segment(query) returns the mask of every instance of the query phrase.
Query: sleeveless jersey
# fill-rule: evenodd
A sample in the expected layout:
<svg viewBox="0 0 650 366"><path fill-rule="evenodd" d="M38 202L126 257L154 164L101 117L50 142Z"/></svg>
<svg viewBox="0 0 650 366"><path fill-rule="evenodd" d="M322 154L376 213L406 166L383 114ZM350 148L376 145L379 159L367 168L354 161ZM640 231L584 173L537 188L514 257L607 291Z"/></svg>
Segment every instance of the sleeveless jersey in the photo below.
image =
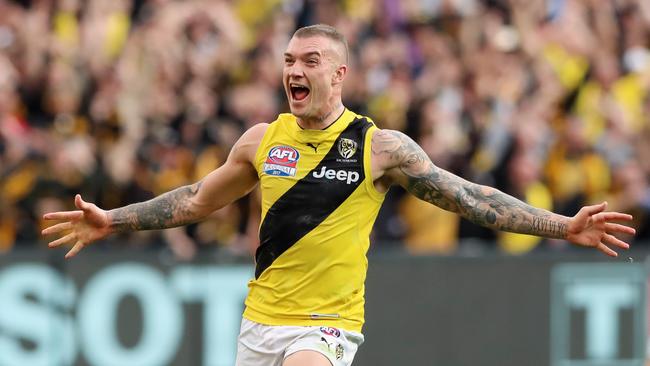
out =
<svg viewBox="0 0 650 366"><path fill-rule="evenodd" d="M384 197L373 185L370 161L372 131L376 128L370 119L346 110L334 123L324 130L306 130L301 128L292 114L282 114L268 126L256 153L255 164L259 176L262 198L262 221L260 227L260 245L256 253L255 279L250 281L244 317L255 322L270 325L325 325L360 332L364 321L364 284L368 265L366 255L369 245L369 235Z"/></svg>

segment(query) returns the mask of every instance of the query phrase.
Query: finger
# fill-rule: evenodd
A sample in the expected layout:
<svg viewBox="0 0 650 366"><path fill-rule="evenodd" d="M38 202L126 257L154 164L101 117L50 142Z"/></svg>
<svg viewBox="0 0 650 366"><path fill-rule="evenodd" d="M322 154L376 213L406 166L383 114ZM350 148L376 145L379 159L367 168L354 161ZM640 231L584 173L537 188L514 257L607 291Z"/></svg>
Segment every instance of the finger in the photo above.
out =
<svg viewBox="0 0 650 366"><path fill-rule="evenodd" d="M75 238L74 234L70 233L56 240L49 243L47 247L53 248L73 241Z"/></svg>
<svg viewBox="0 0 650 366"><path fill-rule="evenodd" d="M75 256L84 248L84 244L80 241L77 241L70 251L65 255L65 259L67 259L71 258Z"/></svg>
<svg viewBox="0 0 650 366"><path fill-rule="evenodd" d="M75 197L75 206L79 209L83 210L84 209L83 204L84 206L85 201L83 201L80 194L76 194Z"/></svg>
<svg viewBox="0 0 650 366"><path fill-rule="evenodd" d="M604 211L605 210L607 206L607 202L605 202L596 205L586 206L582 208L587 212L589 216L592 216L599 213Z"/></svg>
<svg viewBox="0 0 650 366"><path fill-rule="evenodd" d="M60 211L62 212L58 212L48 213L44 214L43 219L48 220L76 220L80 219L83 215L83 211Z"/></svg>
<svg viewBox="0 0 650 366"><path fill-rule="evenodd" d="M604 238L605 238L608 244L617 246L624 249L629 249L630 245L627 243L621 240L610 234L606 234Z"/></svg>
<svg viewBox="0 0 650 366"><path fill-rule="evenodd" d="M47 235L57 233L62 231L69 230L72 228L72 223L68 221L69 222L60 223L49 227L42 230L42 235Z"/></svg>
<svg viewBox="0 0 650 366"><path fill-rule="evenodd" d="M602 214L605 220L610 221L621 220L630 221L634 218L633 217L632 215L616 212L607 212Z"/></svg>
<svg viewBox="0 0 650 366"><path fill-rule="evenodd" d="M615 232L629 234L633 235L636 234L636 230L634 228L623 225L612 223L606 223L605 226L606 231L612 233L610 232Z"/></svg>
<svg viewBox="0 0 650 366"><path fill-rule="evenodd" d="M91 204L83 200L80 194L77 194L75 197L75 206L80 209L84 211L88 211L91 207Z"/></svg>
<svg viewBox="0 0 650 366"><path fill-rule="evenodd" d="M601 243L598 244L597 248L602 252L612 257L616 257L619 255L616 252L601 242Z"/></svg>

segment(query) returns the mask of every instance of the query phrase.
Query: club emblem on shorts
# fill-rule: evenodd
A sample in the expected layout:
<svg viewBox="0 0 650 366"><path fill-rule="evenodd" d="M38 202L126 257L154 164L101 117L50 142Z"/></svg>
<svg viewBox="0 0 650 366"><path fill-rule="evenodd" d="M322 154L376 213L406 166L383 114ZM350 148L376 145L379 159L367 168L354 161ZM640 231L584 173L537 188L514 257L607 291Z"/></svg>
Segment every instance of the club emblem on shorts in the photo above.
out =
<svg viewBox="0 0 650 366"><path fill-rule="evenodd" d="M343 358L344 349L342 345L340 344L338 344L335 351L336 359L339 360Z"/></svg>
<svg viewBox="0 0 650 366"><path fill-rule="evenodd" d="M345 159L349 159L356 153L358 144L354 140L346 138L341 138L339 141L338 146L338 150L341 156Z"/></svg>
<svg viewBox="0 0 650 366"><path fill-rule="evenodd" d="M337 337L337 339L340 335L340 331L336 328L331 327L327 327L323 326L324 327L320 327L320 331L325 334L330 336Z"/></svg>
<svg viewBox="0 0 650 366"><path fill-rule="evenodd" d="M284 145L276 146L270 149L266 161L263 165L263 173L276 176L295 176L297 171L296 166L300 156L298 152L295 148Z"/></svg>

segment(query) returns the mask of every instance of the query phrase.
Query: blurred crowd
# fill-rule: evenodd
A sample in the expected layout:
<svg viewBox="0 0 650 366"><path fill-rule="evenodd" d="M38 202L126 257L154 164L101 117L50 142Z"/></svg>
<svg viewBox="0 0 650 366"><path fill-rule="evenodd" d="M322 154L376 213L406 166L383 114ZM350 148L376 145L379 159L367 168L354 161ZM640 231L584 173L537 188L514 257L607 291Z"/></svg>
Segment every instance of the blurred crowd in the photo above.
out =
<svg viewBox="0 0 650 366"><path fill-rule="evenodd" d="M646 0L184 0L0 0L0 253L22 246L44 246L42 213L72 208L75 192L106 210L150 198L178 186L192 183L220 165L241 133L255 123L273 121L277 114L288 111L281 82L282 54L295 28L320 22L335 26L349 39L351 54L349 74L344 92L344 104L355 112L371 116L379 127L401 130L413 137L439 166L478 183L492 185L533 205L571 216L583 205L608 200L609 208L634 214L638 245L644 245L650 234L650 158L650 98L650 3ZM566 243L485 230L395 189L390 192L372 235L376 247L404 246L411 252L448 254L466 250L494 249L513 254L569 248ZM203 223L161 232L142 232L122 235L102 245L164 246L179 259L191 259L200 248L219 248L246 255L255 247L259 215L256 197L248 197L217 212Z"/></svg>

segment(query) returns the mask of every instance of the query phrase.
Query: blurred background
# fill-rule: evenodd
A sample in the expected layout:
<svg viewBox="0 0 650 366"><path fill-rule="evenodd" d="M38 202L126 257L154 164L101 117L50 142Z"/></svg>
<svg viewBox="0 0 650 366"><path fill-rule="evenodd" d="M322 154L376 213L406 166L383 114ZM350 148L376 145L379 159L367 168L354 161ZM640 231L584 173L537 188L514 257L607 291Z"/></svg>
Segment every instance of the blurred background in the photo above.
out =
<svg viewBox="0 0 650 366"><path fill-rule="evenodd" d="M41 213L71 208L75 192L106 209L144 200L181 185L192 183L220 165L239 135L254 123L273 121L278 113L289 111L281 82L282 53L295 28L319 22L335 25L349 40L352 56L343 102L353 111L371 116L379 127L402 130L418 141L436 164L473 181L494 186L531 204L571 216L583 205L607 200L610 208L635 214L636 245L645 245L649 234L650 191L648 187L650 138L650 2L639 0L545 0L315 1L294 0L182 1L72 0L0 1L0 252L23 246L43 246ZM497 249L506 253L569 249L566 244L492 232L474 226L394 189L389 196L374 231L375 249L402 246L413 252L449 254L464 250L462 242L474 242L467 250ZM246 199L222 210L206 223L162 233L137 233L121 239L142 247L165 242L177 257L191 260L197 248L216 249L225 247L246 256L254 246L259 218L255 199Z"/></svg>
<svg viewBox="0 0 650 366"><path fill-rule="evenodd" d="M610 209L634 214L637 237L627 238L641 254L650 247L650 1L642 0L189 0L0 0L0 269L19 262L42 259L62 271L71 271L57 259L63 253L48 251L39 231L47 225L40 219L44 212L72 209L75 193L105 209L145 200L176 187L196 181L223 163L233 143L249 127L288 111L281 80L282 54L295 28L316 23L332 24L347 37L351 49L350 70L344 92L344 104L355 112L371 116L379 127L401 130L415 139L439 166L475 182L493 186L536 206L571 216L582 206L608 200ZM560 241L489 231L416 199L395 188L389 193L372 234L371 255L403 264L426 259L443 267L455 263L500 266L502 259L516 268L503 274L509 280L536 263L547 263L531 277L541 276L544 326L549 327L552 264L561 257L585 261L584 252ZM124 234L93 246L86 258L101 258L125 247L144 258L161 258L154 266L165 273L179 263L193 264L225 257L250 265L260 219L256 193L221 210L200 224L165 231ZM624 255L620 262L637 261L627 267L641 266L646 254ZM71 272L77 285L85 272ZM575 351L572 357L593 355L589 351ZM469 275L484 274L475 267ZM370 272L369 295L374 280Z"/></svg>

